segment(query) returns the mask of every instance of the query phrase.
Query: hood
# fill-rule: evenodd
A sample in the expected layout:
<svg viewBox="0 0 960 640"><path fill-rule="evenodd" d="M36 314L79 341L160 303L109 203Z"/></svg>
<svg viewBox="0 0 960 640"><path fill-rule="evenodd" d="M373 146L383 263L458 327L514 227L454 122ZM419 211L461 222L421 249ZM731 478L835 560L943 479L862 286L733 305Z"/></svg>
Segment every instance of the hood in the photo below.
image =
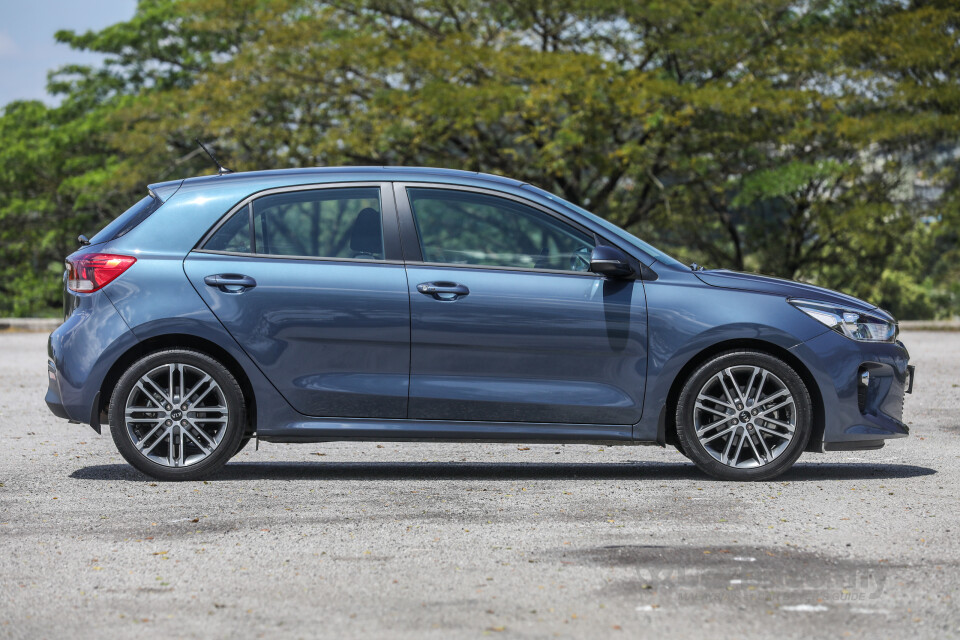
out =
<svg viewBox="0 0 960 640"><path fill-rule="evenodd" d="M802 298L850 307L860 311L868 311L876 309L875 305L839 292L809 284L762 275L724 270L706 270L693 272L700 280L711 286L780 295L789 298Z"/></svg>

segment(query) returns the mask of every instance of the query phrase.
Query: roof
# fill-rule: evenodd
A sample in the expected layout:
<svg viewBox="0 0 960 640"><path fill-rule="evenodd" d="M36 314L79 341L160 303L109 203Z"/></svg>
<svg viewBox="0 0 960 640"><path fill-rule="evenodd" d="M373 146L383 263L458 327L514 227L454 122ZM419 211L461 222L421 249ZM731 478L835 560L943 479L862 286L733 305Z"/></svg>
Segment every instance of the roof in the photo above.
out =
<svg viewBox="0 0 960 640"><path fill-rule="evenodd" d="M261 180L272 177L288 179L295 176L308 180L313 179L325 180L337 175L350 174L351 179L366 176L375 180L401 180L414 178L454 178L478 180L515 186L523 185L523 182L509 178L484 173L443 168L390 166L344 166L338 167L297 168L241 172L235 172L218 176L214 175L187 178L184 184L192 184L208 181L222 182L227 181L236 181Z"/></svg>
<svg viewBox="0 0 960 640"><path fill-rule="evenodd" d="M276 180L276 186L332 182L341 178L346 182L369 181L429 181L472 184L482 186L520 187L526 183L514 179L485 173L443 168L391 166L341 166L266 170L197 176L151 184L149 188L163 200L167 199L182 186L198 188L241 187L245 184L258 183L254 188L268 188Z"/></svg>

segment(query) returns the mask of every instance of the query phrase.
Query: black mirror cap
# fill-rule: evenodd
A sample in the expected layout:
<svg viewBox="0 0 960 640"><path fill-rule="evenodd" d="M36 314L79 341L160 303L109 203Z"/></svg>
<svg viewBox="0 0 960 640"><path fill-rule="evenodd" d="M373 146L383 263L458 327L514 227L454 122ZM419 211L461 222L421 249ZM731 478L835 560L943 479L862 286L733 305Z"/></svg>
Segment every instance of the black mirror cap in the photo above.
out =
<svg viewBox="0 0 960 640"><path fill-rule="evenodd" d="M594 248L591 256L590 267L590 271L606 277L617 278L626 278L634 275L635 271L629 258L621 251L614 247L601 245Z"/></svg>

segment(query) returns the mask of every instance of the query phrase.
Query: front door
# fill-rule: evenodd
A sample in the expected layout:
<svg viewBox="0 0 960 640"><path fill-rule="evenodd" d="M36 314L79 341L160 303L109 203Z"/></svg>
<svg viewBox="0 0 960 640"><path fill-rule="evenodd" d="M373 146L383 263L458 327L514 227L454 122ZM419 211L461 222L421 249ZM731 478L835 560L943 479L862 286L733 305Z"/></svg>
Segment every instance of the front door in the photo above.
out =
<svg viewBox="0 0 960 640"><path fill-rule="evenodd" d="M632 425L640 419L646 372L646 314L642 282L608 280L587 271L595 236L530 203L477 190L409 185L396 189L405 228L414 230L421 260L407 261L411 314L411 364L409 417L415 419L613 425Z"/></svg>
<svg viewBox="0 0 960 640"><path fill-rule="evenodd" d="M344 186L288 190L263 195L242 206L210 236L201 250L192 252L183 263L188 277L209 307L258 367L297 411L313 417L405 418L407 407L409 360L409 299L406 276L400 258L392 196L388 193L388 216L383 216L380 185Z"/></svg>

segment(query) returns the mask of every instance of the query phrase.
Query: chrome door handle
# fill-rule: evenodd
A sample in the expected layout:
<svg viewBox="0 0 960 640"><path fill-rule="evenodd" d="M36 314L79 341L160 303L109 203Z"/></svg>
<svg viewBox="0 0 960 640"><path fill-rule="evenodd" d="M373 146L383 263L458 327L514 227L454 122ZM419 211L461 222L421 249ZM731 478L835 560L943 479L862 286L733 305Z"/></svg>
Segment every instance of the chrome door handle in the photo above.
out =
<svg viewBox="0 0 960 640"><path fill-rule="evenodd" d="M432 296L436 299L445 301L454 300L469 294L469 289L464 285L451 282L430 282L428 283L422 283L417 285L417 290L423 294Z"/></svg>
<svg viewBox="0 0 960 640"><path fill-rule="evenodd" d="M255 287L257 283L254 278L248 276L237 274L218 274L216 275L209 275L204 278L204 283L210 286L216 287L225 292L236 293Z"/></svg>

